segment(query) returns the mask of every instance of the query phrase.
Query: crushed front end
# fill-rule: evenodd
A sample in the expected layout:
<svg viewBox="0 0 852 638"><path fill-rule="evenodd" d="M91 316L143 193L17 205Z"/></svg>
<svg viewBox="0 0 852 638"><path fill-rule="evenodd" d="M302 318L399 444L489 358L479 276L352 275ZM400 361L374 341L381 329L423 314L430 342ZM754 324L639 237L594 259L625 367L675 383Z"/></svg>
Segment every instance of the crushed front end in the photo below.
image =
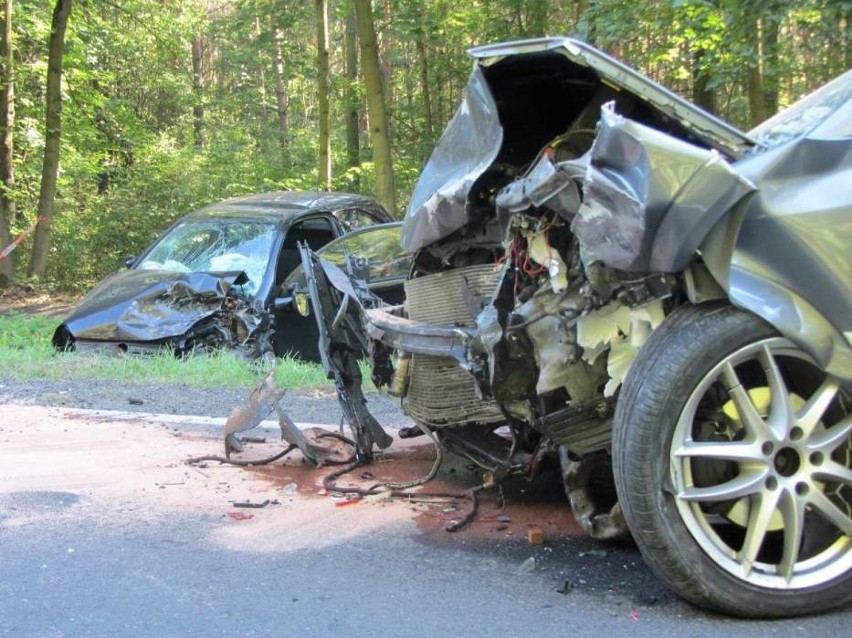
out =
<svg viewBox="0 0 852 638"><path fill-rule="evenodd" d="M329 373L337 379L344 406L363 411L357 365L342 362L360 349L369 354L375 384L400 397L405 412L422 427L432 431L446 448L469 459L496 478L510 474L534 475L545 465L558 463L577 522L592 536L605 539L626 533L612 483L609 454L613 411L619 388L639 348L674 306L694 297L720 294L694 257L699 241L723 215L754 188L734 173L727 161L749 140L611 59L562 38L472 52L478 59L458 112L448 126L415 188L403 227L403 247L414 255L404 306L384 307L338 268L305 251L302 260L315 283L312 295Z"/></svg>
<svg viewBox="0 0 852 638"><path fill-rule="evenodd" d="M115 274L96 287L56 330L52 339L55 349L108 354L152 355L166 350L180 356L230 350L249 359L254 359L271 350L272 329L269 314L260 303L249 298L240 291L246 279L245 273L176 273L140 270L127 270Z"/></svg>

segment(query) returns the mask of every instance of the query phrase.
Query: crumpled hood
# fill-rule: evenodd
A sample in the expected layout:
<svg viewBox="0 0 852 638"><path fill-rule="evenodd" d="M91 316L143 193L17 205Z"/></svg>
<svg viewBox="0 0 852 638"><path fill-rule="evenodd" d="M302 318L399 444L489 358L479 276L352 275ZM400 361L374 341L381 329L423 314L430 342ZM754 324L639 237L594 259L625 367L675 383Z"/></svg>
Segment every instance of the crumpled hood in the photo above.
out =
<svg viewBox="0 0 852 638"><path fill-rule="evenodd" d="M755 143L750 137L593 47L569 38L543 38L477 47L468 51L476 62L458 108L423 169L411 197L404 220L401 243L405 250L412 253L443 239L477 219L490 214L487 203L495 191L493 185L505 186L517 176L505 172L506 167L527 166L541 149L576 123L573 134L593 133L603 103L617 99L634 110L638 123L649 125L649 120L665 121L684 139L705 149L714 149L733 160Z"/></svg>
<svg viewBox="0 0 852 638"><path fill-rule="evenodd" d="M182 273L154 270L124 270L113 274L97 285L62 323L76 339L107 341L156 341L183 335L195 324L221 309L228 290L242 273Z"/></svg>

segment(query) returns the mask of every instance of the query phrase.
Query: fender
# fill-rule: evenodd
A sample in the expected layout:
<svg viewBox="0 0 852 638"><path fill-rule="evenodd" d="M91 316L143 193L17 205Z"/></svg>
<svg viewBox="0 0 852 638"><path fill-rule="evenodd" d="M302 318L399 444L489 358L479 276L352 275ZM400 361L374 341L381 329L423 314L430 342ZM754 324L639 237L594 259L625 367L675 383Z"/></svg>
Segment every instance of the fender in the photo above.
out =
<svg viewBox="0 0 852 638"><path fill-rule="evenodd" d="M689 264L702 241L724 215L756 189L752 182L738 173L718 152L698 147L617 114L611 102L601 109L601 118L583 185L584 200L571 224L571 229L578 238L584 264L600 261L608 267L630 272L682 272Z"/></svg>
<svg viewBox="0 0 852 638"><path fill-rule="evenodd" d="M744 204L738 207L716 224L699 248L701 259L694 272L706 273L704 277L692 275L687 278L690 300L694 303L721 297L720 292L727 296L731 303L762 318L809 353L817 363L847 386L852 386L852 339L839 331L810 303L790 288L779 283L757 269L748 269L743 265L746 261L742 252L737 250L737 237L747 210Z"/></svg>

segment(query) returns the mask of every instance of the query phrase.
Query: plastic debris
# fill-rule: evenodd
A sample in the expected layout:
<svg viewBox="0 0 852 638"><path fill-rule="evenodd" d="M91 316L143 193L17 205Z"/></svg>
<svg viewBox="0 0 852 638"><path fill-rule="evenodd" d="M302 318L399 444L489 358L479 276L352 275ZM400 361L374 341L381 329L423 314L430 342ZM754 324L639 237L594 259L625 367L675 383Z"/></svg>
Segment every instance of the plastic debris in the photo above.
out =
<svg viewBox="0 0 852 638"><path fill-rule="evenodd" d="M254 514L247 513L238 511L231 511L226 514L233 520L238 521L242 521L249 520L254 518Z"/></svg>
<svg viewBox="0 0 852 638"><path fill-rule="evenodd" d="M535 570L536 566L536 561L535 557L530 557L519 565L516 571L517 574L523 574L530 573Z"/></svg>
<svg viewBox="0 0 852 638"><path fill-rule="evenodd" d="M335 507L343 507L360 503L362 499L360 496L355 498L348 498L339 500L335 503Z"/></svg>
<svg viewBox="0 0 852 638"><path fill-rule="evenodd" d="M529 528L527 533L528 541L531 545L542 545L544 542L544 534L542 529L537 527Z"/></svg>
<svg viewBox="0 0 852 638"><path fill-rule="evenodd" d="M251 508L258 509L267 507L271 502L269 499L267 499L261 502L253 502L249 501L235 502L233 503L233 507L238 508Z"/></svg>

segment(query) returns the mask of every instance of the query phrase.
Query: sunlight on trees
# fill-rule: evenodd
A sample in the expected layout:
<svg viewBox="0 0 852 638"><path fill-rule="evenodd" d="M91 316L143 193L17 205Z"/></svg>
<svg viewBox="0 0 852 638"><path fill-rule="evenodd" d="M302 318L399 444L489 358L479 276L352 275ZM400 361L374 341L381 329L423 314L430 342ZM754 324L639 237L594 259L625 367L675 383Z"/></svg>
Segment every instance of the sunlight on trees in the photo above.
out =
<svg viewBox="0 0 852 638"><path fill-rule="evenodd" d="M179 215L201 204L234 195L267 190L331 188L373 194L402 214L418 172L455 108L472 65L465 52L471 45L543 35L571 35L588 41L741 128L747 128L852 66L852 5L830 0L491 0L334 0L309 3L293 0L75 0L65 34L60 86L48 82L53 10L71 0L5 0L0 49L0 241L4 246L42 215L53 219L19 247L10 259L0 262L0 282L31 275L65 288L84 288L140 250ZM323 55L318 57L317 7L328 10L328 83L321 83ZM55 185L42 175L46 157L56 159ZM326 109L328 145L321 144ZM372 30L376 42L363 41ZM318 87L327 92L327 108ZM356 5L361 23L355 28ZM376 56L363 58L365 48Z"/></svg>

